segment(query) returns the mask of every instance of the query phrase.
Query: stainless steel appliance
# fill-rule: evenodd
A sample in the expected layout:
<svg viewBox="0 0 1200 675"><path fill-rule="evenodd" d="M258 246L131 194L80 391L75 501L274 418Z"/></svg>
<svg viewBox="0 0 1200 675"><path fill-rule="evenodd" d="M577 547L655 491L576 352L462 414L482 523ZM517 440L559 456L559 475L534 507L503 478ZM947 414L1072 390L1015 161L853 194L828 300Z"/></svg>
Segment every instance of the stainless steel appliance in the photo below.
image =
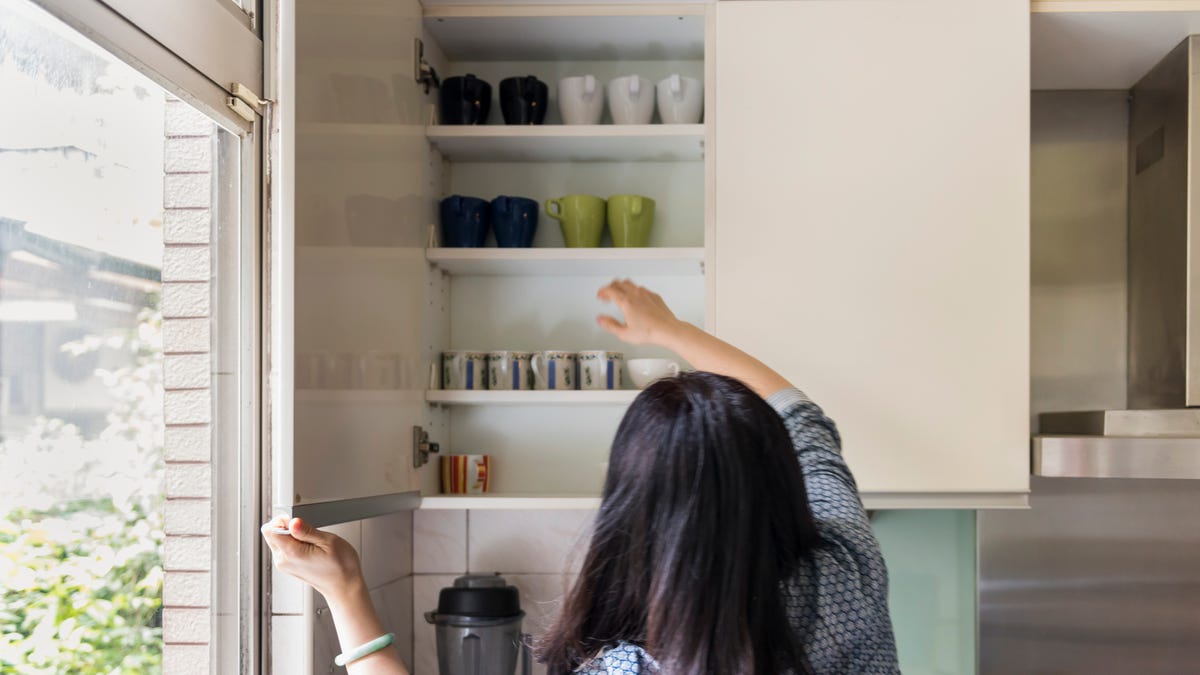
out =
<svg viewBox="0 0 1200 675"><path fill-rule="evenodd" d="M1188 406L1200 406L1200 124L1200 38L1190 37L1176 47L1129 92L1128 137L1117 159L1126 165L1128 233L1122 279L1127 297L1124 409L1041 414L1034 442L1031 510L979 513L980 673L1121 674L1200 673L1200 410ZM1096 137L1082 131L1083 108L1054 110L1062 132L1047 142L1048 153L1069 154ZM1101 193L1099 184L1094 192L1079 190L1078 204L1033 205L1050 220L1072 210L1077 222L1097 217L1083 202ZM1078 381L1076 398L1086 400L1100 378L1061 369L1051 378L1061 390ZM1063 199L1062 175L1038 177L1035 157L1035 199ZM1085 256L1089 242L1078 240L1055 254ZM1061 276L1050 291L1059 302L1066 294ZM1082 351L1096 335L1073 334ZM1079 285L1094 295L1098 275ZM1069 324L1064 310L1044 320ZM1035 149L1038 112L1035 96Z"/></svg>
<svg viewBox="0 0 1200 675"><path fill-rule="evenodd" d="M426 621L436 626L436 641L440 675L513 675L520 654L523 675L529 675L532 667L527 638L522 634L521 626L524 613L520 607L518 588L508 585L500 575L467 575L456 579L453 586L440 590L438 608L425 614Z"/></svg>

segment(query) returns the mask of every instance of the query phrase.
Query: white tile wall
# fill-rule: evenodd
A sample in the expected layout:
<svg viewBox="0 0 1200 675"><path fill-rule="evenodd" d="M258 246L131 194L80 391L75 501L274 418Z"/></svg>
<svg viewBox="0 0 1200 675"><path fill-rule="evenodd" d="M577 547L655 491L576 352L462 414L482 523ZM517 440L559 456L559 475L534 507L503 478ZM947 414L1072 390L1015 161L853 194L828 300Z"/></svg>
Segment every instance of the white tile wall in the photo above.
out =
<svg viewBox="0 0 1200 675"><path fill-rule="evenodd" d="M165 206L170 209L185 208L209 208L211 203L211 175L207 173L184 173L164 176L164 198Z"/></svg>
<svg viewBox="0 0 1200 675"><path fill-rule="evenodd" d="M207 463L190 464L182 463L167 463L165 470L165 494L168 499L177 498L207 498L211 496L212 490L212 478L211 465Z"/></svg>
<svg viewBox="0 0 1200 675"><path fill-rule="evenodd" d="M207 208L171 209L166 210L164 214L164 241L168 244L200 244L209 242L212 223L211 211Z"/></svg>
<svg viewBox="0 0 1200 675"><path fill-rule="evenodd" d="M210 285L206 283L188 282L167 282L162 285L162 294L161 307L164 318L194 318L208 316L211 308Z"/></svg>
<svg viewBox="0 0 1200 675"><path fill-rule="evenodd" d="M390 583L371 593L372 602L386 631L395 633L397 637L397 650L408 667L413 663L412 644L414 611L413 598L413 577L409 576Z"/></svg>
<svg viewBox="0 0 1200 675"><path fill-rule="evenodd" d="M168 535L207 535L211 533L212 504L209 499L170 499L165 502L164 527L164 533Z"/></svg>
<svg viewBox="0 0 1200 675"><path fill-rule="evenodd" d="M163 606L168 607L207 607L211 601L211 583L210 572L178 572L166 576L164 580L163 593Z"/></svg>
<svg viewBox="0 0 1200 675"><path fill-rule="evenodd" d="M188 390L168 391L164 393L164 417L167 425L180 424L209 424L212 416L210 391L206 390Z"/></svg>
<svg viewBox="0 0 1200 675"><path fill-rule="evenodd" d="M211 609L212 521L210 496L212 491L211 376L208 353L211 349L211 251L212 224L210 211L213 122L187 104L173 99L167 102L165 120L164 177L163 332L164 370L164 420L168 426L164 438L164 458L166 462L164 521L164 576L163 601L164 673L210 673L213 614ZM178 206L203 208L181 212L172 208Z"/></svg>
<svg viewBox="0 0 1200 675"><path fill-rule="evenodd" d="M208 353L194 354L165 355L163 364L164 380L164 387L168 389L195 389L209 387L211 374L210 365L210 359Z"/></svg>
<svg viewBox="0 0 1200 675"><path fill-rule="evenodd" d="M169 643L208 643L210 639L212 616L207 607L202 608L164 608L163 613L163 641Z"/></svg>
<svg viewBox="0 0 1200 675"><path fill-rule="evenodd" d="M429 511L418 511L413 514L414 541L413 546L413 571L419 574L461 574L467 571L467 515L465 511L445 510L433 510Z"/></svg>
<svg viewBox="0 0 1200 675"><path fill-rule="evenodd" d="M200 137L176 137L167 139L165 151L166 157L165 168L168 173L181 173L210 172L212 165L212 139L206 136Z"/></svg>
<svg viewBox="0 0 1200 675"><path fill-rule="evenodd" d="M163 565L165 571L207 571L211 569L211 543L209 537L167 537L164 542Z"/></svg>
<svg viewBox="0 0 1200 675"><path fill-rule="evenodd" d="M169 353L182 353L207 352L211 346L211 329L208 319L186 318L164 319L163 324L163 334L164 352Z"/></svg>
<svg viewBox="0 0 1200 675"><path fill-rule="evenodd" d="M199 245L185 246L178 245L165 248L163 254L162 280L171 282L206 281L212 278L210 245L203 244Z"/></svg>
<svg viewBox="0 0 1200 675"><path fill-rule="evenodd" d="M210 651L208 645L177 644L165 644L163 650L163 657L162 672L172 675L210 675Z"/></svg>
<svg viewBox="0 0 1200 675"><path fill-rule="evenodd" d="M586 547L595 513L591 511L568 510L558 511L498 511L469 511L468 516L468 568L473 572L509 571L523 573L560 574L577 570Z"/></svg>
<svg viewBox="0 0 1200 675"><path fill-rule="evenodd" d="M377 588L413 573L413 513L408 511L363 520L361 524L361 560L365 579L369 588Z"/></svg>

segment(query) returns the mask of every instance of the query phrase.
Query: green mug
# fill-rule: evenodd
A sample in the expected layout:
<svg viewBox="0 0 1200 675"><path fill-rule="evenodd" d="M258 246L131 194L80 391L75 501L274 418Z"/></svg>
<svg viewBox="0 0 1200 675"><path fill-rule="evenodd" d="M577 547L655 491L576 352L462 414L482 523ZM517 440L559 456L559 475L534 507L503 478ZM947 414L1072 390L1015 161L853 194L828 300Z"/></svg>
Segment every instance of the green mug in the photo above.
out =
<svg viewBox="0 0 1200 675"><path fill-rule="evenodd" d="M655 218L655 201L647 197L636 195L613 195L607 201L607 221L615 247L647 247L650 230Z"/></svg>
<svg viewBox="0 0 1200 675"><path fill-rule="evenodd" d="M556 199L546 200L545 207L547 215L559 221L566 246L575 248L588 247L599 247L605 223L605 200L591 195L571 195Z"/></svg>

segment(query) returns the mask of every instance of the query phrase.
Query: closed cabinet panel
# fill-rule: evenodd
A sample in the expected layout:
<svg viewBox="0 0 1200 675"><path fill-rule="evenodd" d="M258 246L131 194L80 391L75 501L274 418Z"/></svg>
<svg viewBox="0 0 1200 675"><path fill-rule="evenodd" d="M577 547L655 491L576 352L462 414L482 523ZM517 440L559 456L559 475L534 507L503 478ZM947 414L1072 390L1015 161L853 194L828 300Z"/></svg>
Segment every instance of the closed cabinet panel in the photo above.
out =
<svg viewBox="0 0 1200 675"><path fill-rule="evenodd" d="M715 332L775 366L825 408L842 429L845 451L864 493L962 494L960 505L984 505L1028 490L1029 131L1028 7L1023 3L994 0L836 1L719 3L717 21Z"/></svg>

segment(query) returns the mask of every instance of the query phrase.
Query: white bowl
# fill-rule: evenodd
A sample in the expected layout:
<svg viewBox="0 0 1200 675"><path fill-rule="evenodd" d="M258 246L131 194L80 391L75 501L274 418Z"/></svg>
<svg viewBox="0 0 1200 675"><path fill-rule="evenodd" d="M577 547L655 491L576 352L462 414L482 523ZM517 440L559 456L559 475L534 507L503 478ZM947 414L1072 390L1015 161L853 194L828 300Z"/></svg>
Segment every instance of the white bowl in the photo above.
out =
<svg viewBox="0 0 1200 675"><path fill-rule="evenodd" d="M654 358L639 358L626 361L632 383L639 389L643 389L659 379L676 376L680 371L679 365L670 359Z"/></svg>

